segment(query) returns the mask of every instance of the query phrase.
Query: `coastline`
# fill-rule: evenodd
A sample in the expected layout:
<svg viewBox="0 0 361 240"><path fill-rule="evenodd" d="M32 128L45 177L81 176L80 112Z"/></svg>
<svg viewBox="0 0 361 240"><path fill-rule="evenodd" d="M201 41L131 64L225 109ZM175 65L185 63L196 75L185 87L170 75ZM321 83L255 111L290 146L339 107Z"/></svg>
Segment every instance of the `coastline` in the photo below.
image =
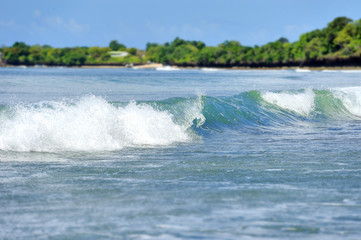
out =
<svg viewBox="0 0 361 240"><path fill-rule="evenodd" d="M315 67L301 66L284 67L286 66L274 67L206 67L196 66L188 67L172 65L169 67L177 69L191 69L189 70L198 69L205 69L228 70L294 70L298 69L305 70L317 71L328 70L361 70L361 66L319 66ZM128 65L111 65L107 64L74 66L59 66L37 65L15 65L1 64L0 68L10 68L14 67L31 68L68 68L91 69L98 69L117 68L121 68L144 69L154 69L168 66L160 63L150 63L152 64Z"/></svg>

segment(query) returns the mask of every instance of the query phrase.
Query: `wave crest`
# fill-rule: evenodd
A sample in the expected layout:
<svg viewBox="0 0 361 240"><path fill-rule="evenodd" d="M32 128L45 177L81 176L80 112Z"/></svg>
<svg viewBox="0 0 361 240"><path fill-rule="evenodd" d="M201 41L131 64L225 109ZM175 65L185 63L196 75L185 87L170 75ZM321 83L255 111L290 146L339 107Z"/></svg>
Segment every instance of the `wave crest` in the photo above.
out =
<svg viewBox="0 0 361 240"><path fill-rule="evenodd" d="M44 151L48 152L65 151L90 151L117 150L126 147L150 145L168 145L177 142L185 142L191 140L191 136L187 131L188 127L187 124L179 124L174 121L172 114L167 111L158 110L147 104L139 104L132 102L122 107L117 107L109 103L101 97L89 96L81 98L78 102L45 102L29 106L19 105L11 107L0 115L0 149L8 151Z"/></svg>
<svg viewBox="0 0 361 240"><path fill-rule="evenodd" d="M308 115L313 111L315 104L314 106L314 101L315 95L311 89L308 89L303 92L294 92L296 93L288 92L275 93L273 92L266 92L262 94L263 99L268 102L276 105L282 108L293 111L299 114L304 115Z"/></svg>

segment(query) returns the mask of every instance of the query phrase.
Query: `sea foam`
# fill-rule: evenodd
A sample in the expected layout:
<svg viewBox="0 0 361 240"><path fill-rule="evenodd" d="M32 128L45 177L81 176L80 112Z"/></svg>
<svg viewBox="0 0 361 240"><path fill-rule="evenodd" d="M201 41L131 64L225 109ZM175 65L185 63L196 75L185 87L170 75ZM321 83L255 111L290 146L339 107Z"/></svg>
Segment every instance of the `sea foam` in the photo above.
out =
<svg viewBox="0 0 361 240"><path fill-rule="evenodd" d="M213 68L201 68L200 70L207 72L214 72L219 71L219 69Z"/></svg>
<svg viewBox="0 0 361 240"><path fill-rule="evenodd" d="M294 72L305 73L311 72L311 70L302 68L298 68L294 70L296 71Z"/></svg>
<svg viewBox="0 0 361 240"><path fill-rule="evenodd" d="M361 70L344 70L340 71L343 73L361 73Z"/></svg>
<svg viewBox="0 0 361 240"><path fill-rule="evenodd" d="M164 66L162 67L157 67L156 70L159 71L176 71L181 69L179 69L174 67L168 66Z"/></svg>
<svg viewBox="0 0 361 240"><path fill-rule="evenodd" d="M294 93L290 92L282 92L278 93L270 92L266 92L262 94L262 98L266 101L272 104L274 104L282 108L293 111L301 115L308 115L313 111L314 107L314 99L315 95L313 91L310 89L308 89L303 92L298 92Z"/></svg>
<svg viewBox="0 0 361 240"><path fill-rule="evenodd" d="M334 95L341 100L345 108L352 114L356 116L361 117L361 87L346 87L348 88L344 88L334 89Z"/></svg>
<svg viewBox="0 0 361 240"><path fill-rule="evenodd" d="M133 101L122 107L117 107L100 97L88 96L76 101L44 102L27 106L18 104L0 112L0 150L11 151L34 151L47 152L70 151L92 151L117 150L127 147L142 147L152 145L169 145L178 142L190 141L191 137L187 131L193 119L190 115L182 124L175 122L171 113L159 110L146 104L138 104Z"/></svg>

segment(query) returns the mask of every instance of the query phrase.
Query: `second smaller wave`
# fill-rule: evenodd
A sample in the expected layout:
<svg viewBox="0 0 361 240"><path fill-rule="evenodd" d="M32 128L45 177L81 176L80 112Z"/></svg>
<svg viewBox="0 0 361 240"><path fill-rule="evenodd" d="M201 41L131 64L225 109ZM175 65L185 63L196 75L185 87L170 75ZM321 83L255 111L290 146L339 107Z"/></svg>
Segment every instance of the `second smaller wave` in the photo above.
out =
<svg viewBox="0 0 361 240"><path fill-rule="evenodd" d="M315 106L314 101L315 96L314 92L310 89L308 89L303 92L282 92L278 93L270 92L266 92L262 94L262 98L266 101L270 103L278 106L285 109L293 111L301 115L308 115L313 111Z"/></svg>

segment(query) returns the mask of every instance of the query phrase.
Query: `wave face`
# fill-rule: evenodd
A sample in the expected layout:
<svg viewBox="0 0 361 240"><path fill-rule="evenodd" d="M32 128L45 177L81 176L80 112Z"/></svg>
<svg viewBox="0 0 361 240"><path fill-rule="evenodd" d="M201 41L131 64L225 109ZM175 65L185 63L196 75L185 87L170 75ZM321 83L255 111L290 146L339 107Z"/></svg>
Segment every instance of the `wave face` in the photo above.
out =
<svg viewBox="0 0 361 240"><path fill-rule="evenodd" d="M203 113L206 120L202 127L217 130L225 127L229 128L254 129L256 128L279 127L302 124L306 122L311 123L315 121L319 122L335 120L360 120L361 116L361 88L340 88L342 89L324 90L318 90L306 89L295 91L269 92L250 91L231 97L217 98L207 97L204 106Z"/></svg>
<svg viewBox="0 0 361 240"><path fill-rule="evenodd" d="M271 127L280 127L293 125L304 122L336 120L361 120L361 88L356 88L343 88L328 90L305 89L296 91L268 92L251 91L228 97L217 97L203 96L191 98L173 98L160 101L138 102L133 101L128 103L114 102L108 102L104 98L93 96L87 96L75 101L43 102L29 105L19 104L8 106L0 106L0 150L7 151L33 151L48 152L71 151L101 151L118 150L129 147L168 146L175 143L189 142L208 133L217 132L226 129L234 129L238 131Z"/></svg>

